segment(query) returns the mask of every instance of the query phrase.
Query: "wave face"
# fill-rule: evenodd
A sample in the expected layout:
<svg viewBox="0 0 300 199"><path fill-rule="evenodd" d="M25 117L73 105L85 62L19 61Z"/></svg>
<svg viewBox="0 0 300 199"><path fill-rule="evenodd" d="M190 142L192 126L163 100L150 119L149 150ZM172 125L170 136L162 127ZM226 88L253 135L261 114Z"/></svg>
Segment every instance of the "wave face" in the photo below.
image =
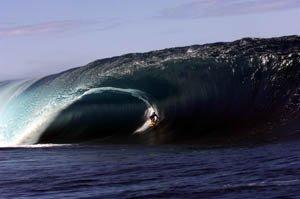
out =
<svg viewBox="0 0 300 199"><path fill-rule="evenodd" d="M286 137L296 138L299 132L300 94L300 37L296 36L267 39L252 39L248 38L229 43L220 43L182 47L144 53L138 53L94 61L88 65L36 80L16 81L8 81L0 83L0 146L41 143L87 143L91 142L114 143L152 143L219 142L240 140L269 140ZM159 122L153 126L149 117L154 111L159 117Z"/></svg>

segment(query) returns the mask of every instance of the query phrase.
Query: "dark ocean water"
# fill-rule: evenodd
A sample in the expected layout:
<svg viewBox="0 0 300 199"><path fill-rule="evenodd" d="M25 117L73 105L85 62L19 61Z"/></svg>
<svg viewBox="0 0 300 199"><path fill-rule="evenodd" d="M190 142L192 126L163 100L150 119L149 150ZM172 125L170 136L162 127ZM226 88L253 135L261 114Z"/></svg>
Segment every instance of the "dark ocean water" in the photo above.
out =
<svg viewBox="0 0 300 199"><path fill-rule="evenodd" d="M102 146L81 146L77 145L57 146L48 145L44 146L17 148L0 148L0 198L300 198L300 148L299 141L290 142L244 147L211 148L207 149L183 146L115 146L110 145Z"/></svg>

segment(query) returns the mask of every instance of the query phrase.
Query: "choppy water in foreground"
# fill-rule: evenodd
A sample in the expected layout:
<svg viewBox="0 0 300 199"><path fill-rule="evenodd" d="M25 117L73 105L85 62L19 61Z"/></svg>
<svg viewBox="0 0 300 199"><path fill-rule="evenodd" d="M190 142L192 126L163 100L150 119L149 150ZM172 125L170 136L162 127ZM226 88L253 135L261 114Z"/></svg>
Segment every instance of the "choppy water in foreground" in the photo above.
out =
<svg viewBox="0 0 300 199"><path fill-rule="evenodd" d="M60 146L47 145L43 147L7 148L0 149L0 192L1 198L106 198L300 198L300 149L299 142L290 142L247 147L217 148L207 149L179 146L150 147L140 146L80 146L76 145Z"/></svg>

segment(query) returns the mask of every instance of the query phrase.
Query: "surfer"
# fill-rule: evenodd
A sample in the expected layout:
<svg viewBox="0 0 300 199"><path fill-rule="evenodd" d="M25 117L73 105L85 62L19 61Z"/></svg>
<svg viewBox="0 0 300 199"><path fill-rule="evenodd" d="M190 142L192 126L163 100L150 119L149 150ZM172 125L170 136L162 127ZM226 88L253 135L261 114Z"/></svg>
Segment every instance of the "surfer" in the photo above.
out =
<svg viewBox="0 0 300 199"><path fill-rule="evenodd" d="M149 116L151 117L149 117L151 121L151 125L153 126L157 125L158 121L159 123L159 118L157 114L154 112Z"/></svg>

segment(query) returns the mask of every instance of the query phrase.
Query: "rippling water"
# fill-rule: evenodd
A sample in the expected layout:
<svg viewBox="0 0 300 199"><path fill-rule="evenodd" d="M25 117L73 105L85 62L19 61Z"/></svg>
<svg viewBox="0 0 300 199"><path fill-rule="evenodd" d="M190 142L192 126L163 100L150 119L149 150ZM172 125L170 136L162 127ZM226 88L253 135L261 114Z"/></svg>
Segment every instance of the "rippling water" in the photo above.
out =
<svg viewBox="0 0 300 199"><path fill-rule="evenodd" d="M299 142L288 142L290 143L271 144L259 146L203 149L203 148L180 146L147 147L143 146L91 146L69 145L60 146L54 145L39 145L34 147L12 148L0 148L0 192L1 198L60 198L64 197L77 198L300 198L300 149Z"/></svg>

